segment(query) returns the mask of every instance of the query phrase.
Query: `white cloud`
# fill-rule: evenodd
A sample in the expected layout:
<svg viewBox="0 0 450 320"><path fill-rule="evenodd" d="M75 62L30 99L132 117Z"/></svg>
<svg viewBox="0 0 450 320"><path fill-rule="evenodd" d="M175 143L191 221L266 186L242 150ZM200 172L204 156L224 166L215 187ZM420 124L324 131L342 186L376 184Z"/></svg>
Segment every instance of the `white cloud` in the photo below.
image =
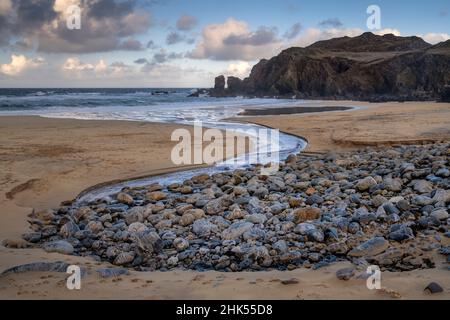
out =
<svg viewBox="0 0 450 320"><path fill-rule="evenodd" d="M65 11L70 7L68 6L77 5L81 7L81 0L55 0L55 2L53 6L53 9L57 12L61 13L66 17L68 13L68 12Z"/></svg>
<svg viewBox="0 0 450 320"><path fill-rule="evenodd" d="M264 57L271 57L276 53L276 49L280 46L281 42L277 37L277 32L275 28L261 27L255 31L251 31L247 23L230 18L224 24L212 24L208 25L203 29L202 38L197 44L195 48L189 55L192 58L197 59L230 60L240 60L249 61L258 59Z"/></svg>
<svg viewBox="0 0 450 320"><path fill-rule="evenodd" d="M39 57L38 58L30 59L22 55L14 55L14 53L11 57L11 62L9 63L0 65L0 72L6 75L13 76L17 75L31 68L36 68L44 64L45 60Z"/></svg>
<svg viewBox="0 0 450 320"><path fill-rule="evenodd" d="M79 72L80 71L91 71L95 69L94 65L89 63L85 63L81 62L78 58L68 58L63 65L63 69L70 72L75 71Z"/></svg>
<svg viewBox="0 0 450 320"><path fill-rule="evenodd" d="M429 33L422 36L419 37L421 37L427 42L433 44L437 44L437 43L446 41L450 39L450 35L445 33Z"/></svg>
<svg viewBox="0 0 450 320"><path fill-rule="evenodd" d="M248 76L250 72L252 67L250 63L246 61L237 61L239 62L229 64L229 65L225 73L231 76L235 76L240 78L244 78Z"/></svg>
<svg viewBox="0 0 450 320"><path fill-rule="evenodd" d="M96 73L105 73L108 69L108 67L106 63L102 58L95 66L94 69Z"/></svg>
<svg viewBox="0 0 450 320"><path fill-rule="evenodd" d="M394 34L396 36L401 36L401 32L398 30L396 29L386 28L384 29L383 29L373 32L374 34L379 35Z"/></svg>
<svg viewBox="0 0 450 320"><path fill-rule="evenodd" d="M94 63L87 63L79 60L79 58L71 57L66 60L62 66L63 71L69 76L75 75L79 78L91 78L114 77L119 77L129 75L136 71L133 67L126 64L122 62L115 62L108 64L102 59Z"/></svg>

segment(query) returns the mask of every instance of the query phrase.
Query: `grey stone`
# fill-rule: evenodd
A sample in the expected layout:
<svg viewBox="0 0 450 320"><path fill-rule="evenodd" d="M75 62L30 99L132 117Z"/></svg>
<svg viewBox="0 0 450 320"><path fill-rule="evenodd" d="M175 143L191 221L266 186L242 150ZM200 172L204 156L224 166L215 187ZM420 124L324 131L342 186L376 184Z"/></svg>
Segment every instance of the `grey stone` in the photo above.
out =
<svg viewBox="0 0 450 320"><path fill-rule="evenodd" d="M36 262L12 267L5 270L0 274L1 276L5 276L9 274L29 272L66 272L69 264L65 262L58 261L56 262Z"/></svg>
<svg viewBox="0 0 450 320"><path fill-rule="evenodd" d="M27 241L31 243L37 243L41 241L42 237L42 233L40 232L29 232L31 233L26 233L22 235L22 238Z"/></svg>
<svg viewBox="0 0 450 320"><path fill-rule="evenodd" d="M201 237L206 237L210 235L210 234L218 231L218 227L207 220L205 219L199 219L201 220L196 220L193 224L192 231L197 235Z"/></svg>
<svg viewBox="0 0 450 320"><path fill-rule="evenodd" d="M433 199L430 199L432 198L426 196L418 195L413 198L413 203L420 206L424 206L429 205L433 203Z"/></svg>
<svg viewBox="0 0 450 320"><path fill-rule="evenodd" d="M288 251L288 246L285 240L279 240L273 244L272 247L274 249L281 253L284 253Z"/></svg>
<svg viewBox="0 0 450 320"><path fill-rule="evenodd" d="M134 201L132 197L128 194L123 192L120 192L117 196L117 201L124 204L131 205L132 205Z"/></svg>
<svg viewBox="0 0 450 320"><path fill-rule="evenodd" d="M437 283L436 282L432 282L423 290L429 292L431 294L442 293L444 291L442 287Z"/></svg>
<svg viewBox="0 0 450 320"><path fill-rule="evenodd" d="M366 191L377 184L376 180L373 177L369 176L365 178L358 181L356 185L356 188L360 191Z"/></svg>
<svg viewBox="0 0 450 320"><path fill-rule="evenodd" d="M414 235L412 229L404 225L393 225L390 230L389 236L389 239L400 242L406 240L413 239Z"/></svg>
<svg viewBox="0 0 450 320"><path fill-rule="evenodd" d="M436 172L436 176L438 176L444 178L450 177L450 170L446 168L442 168L440 169Z"/></svg>
<svg viewBox="0 0 450 320"><path fill-rule="evenodd" d="M186 250L189 246L189 242L186 239L182 238L175 238L173 241L173 245L177 251L182 251Z"/></svg>
<svg viewBox="0 0 450 320"><path fill-rule="evenodd" d="M116 257L113 263L115 265L125 265L130 263L134 260L135 256L135 253L133 252L122 252Z"/></svg>
<svg viewBox="0 0 450 320"><path fill-rule="evenodd" d="M163 247L162 241L159 235L155 232L149 229L135 234L133 236L139 248L143 251L148 253L159 252L162 250L162 245Z"/></svg>
<svg viewBox="0 0 450 320"><path fill-rule="evenodd" d="M267 221L267 217L263 214L252 214L250 215L246 215L244 219L255 224L263 224Z"/></svg>
<svg viewBox="0 0 450 320"><path fill-rule="evenodd" d="M106 278L117 277L124 275L128 275L129 273L128 269L120 268L101 268L96 270L96 271L102 278Z"/></svg>
<svg viewBox="0 0 450 320"><path fill-rule="evenodd" d="M230 227L222 232L222 239L229 240L233 240L238 238L244 234L244 233L252 228L254 224L250 222L239 221L234 223L230 226Z"/></svg>
<svg viewBox="0 0 450 320"><path fill-rule="evenodd" d="M390 215L391 214L400 214L400 212L393 203L389 202L383 205L383 207L386 213Z"/></svg>
<svg viewBox="0 0 450 320"><path fill-rule="evenodd" d="M310 223L300 223L294 228L294 232L303 235L307 235L309 232L317 229L316 226Z"/></svg>
<svg viewBox="0 0 450 320"><path fill-rule="evenodd" d="M65 238L69 238L74 236L76 232L77 232L80 230L78 226L78 225L71 221L69 221L61 227L60 232L61 236Z"/></svg>
<svg viewBox="0 0 450 320"><path fill-rule="evenodd" d="M355 270L352 268L345 268L338 270L336 273L337 278L340 280L348 281L349 280L355 275Z"/></svg>
<svg viewBox="0 0 450 320"><path fill-rule="evenodd" d="M73 245L68 242L63 240L57 240L59 241L48 242L43 245L43 249L47 252L54 252L62 254L71 255L74 251Z"/></svg>
<svg viewBox="0 0 450 320"><path fill-rule="evenodd" d="M432 199L432 202L435 203L439 202L450 203L450 190L437 189Z"/></svg>
<svg viewBox="0 0 450 320"><path fill-rule="evenodd" d="M414 184L414 190L422 194L429 193L433 190L433 187L431 183L425 180L416 180Z"/></svg>
<svg viewBox="0 0 450 320"><path fill-rule="evenodd" d="M445 220L449 218L449 214L447 210L443 209L439 209L432 212L431 212L430 216L436 218L438 220Z"/></svg>
<svg viewBox="0 0 450 320"><path fill-rule="evenodd" d="M360 225L356 222L351 222L348 226L348 232L352 234L353 234L357 233L360 229Z"/></svg>
<svg viewBox="0 0 450 320"><path fill-rule="evenodd" d="M389 247L389 242L385 239L382 237L375 237L361 244L349 252L348 255L352 257L357 257L374 256L383 252Z"/></svg>
<svg viewBox="0 0 450 320"><path fill-rule="evenodd" d="M376 195L376 196L372 198L372 206L376 207L377 208L382 205L389 201L384 197L380 195Z"/></svg>
<svg viewBox="0 0 450 320"><path fill-rule="evenodd" d="M389 178L384 179L384 183L385 187L388 191L397 192L401 191L403 186L403 183L401 179L399 178L393 178L389 177Z"/></svg>

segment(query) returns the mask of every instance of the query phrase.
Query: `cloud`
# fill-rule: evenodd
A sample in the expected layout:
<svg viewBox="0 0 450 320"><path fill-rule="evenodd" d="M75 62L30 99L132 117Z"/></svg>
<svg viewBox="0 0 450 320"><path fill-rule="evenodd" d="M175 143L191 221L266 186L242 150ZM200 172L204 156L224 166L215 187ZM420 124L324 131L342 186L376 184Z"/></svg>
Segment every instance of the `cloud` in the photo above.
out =
<svg viewBox="0 0 450 320"><path fill-rule="evenodd" d="M121 50L130 51L136 51L143 50L144 48L143 44L139 41L134 39L126 39L118 45L117 49Z"/></svg>
<svg viewBox="0 0 450 320"><path fill-rule="evenodd" d="M329 18L320 22L319 21L319 26L324 27L339 28L343 26L343 23L337 18Z"/></svg>
<svg viewBox="0 0 450 320"><path fill-rule="evenodd" d="M289 30L288 30L284 33L283 37L290 40L291 39L293 39L298 36L302 29L302 27L301 23L297 23L293 25L292 25Z"/></svg>
<svg viewBox="0 0 450 320"><path fill-rule="evenodd" d="M176 32L172 32L168 34L166 38L166 43L169 45L171 45L179 43L184 41L184 37L178 33Z"/></svg>
<svg viewBox="0 0 450 320"><path fill-rule="evenodd" d="M133 62L136 64L145 64L150 62L145 58L140 58L136 60Z"/></svg>
<svg viewBox="0 0 450 320"><path fill-rule="evenodd" d="M205 87L210 85L211 81L216 74L208 71L196 68L185 68L174 65L163 64L159 65L144 65L140 70L142 76L146 79L145 83L149 86L170 87Z"/></svg>
<svg viewBox="0 0 450 320"><path fill-rule="evenodd" d="M238 62L229 64L229 65L225 73L225 74L238 77L240 78L244 78L248 76L251 70L251 65L249 62L245 61L240 61Z"/></svg>
<svg viewBox="0 0 450 320"><path fill-rule="evenodd" d="M100 59L99 61L92 63L83 62L79 58L75 57L71 57L66 59L66 60L62 66L62 69L68 77L87 78L117 77L128 75L132 74L134 71L133 67L124 63L120 61L112 63L108 65L104 59Z"/></svg>
<svg viewBox="0 0 450 320"><path fill-rule="evenodd" d="M39 57L31 59L28 58L23 55L14 55L14 53L11 57L11 62L9 63L0 65L0 73L10 76L14 76L18 75L31 68L36 68L44 64L45 64L45 60Z"/></svg>
<svg viewBox="0 0 450 320"><path fill-rule="evenodd" d="M85 63L81 62L78 58L68 58L63 65L63 69L67 71L91 71L95 69L94 65L89 63Z"/></svg>
<svg viewBox="0 0 450 320"><path fill-rule="evenodd" d="M138 11L136 0L125 1L119 0L32 0L15 0L11 9L6 0L2 0L1 12L9 10L10 12L7 18L0 16L0 41L0 45L8 45L11 39L19 41L23 38L31 39L36 42L38 51L48 53L82 53L101 52L119 50L141 50L144 45L139 45L136 40L131 40L134 36L145 33L152 24L151 13ZM78 5L81 9L81 30L71 30L67 28L67 18L71 15L67 10L70 5Z"/></svg>
<svg viewBox="0 0 450 320"><path fill-rule="evenodd" d="M193 29L197 24L198 23L197 18L187 15L182 15L178 20L176 24L177 29L181 31L189 31Z"/></svg>
<svg viewBox="0 0 450 320"><path fill-rule="evenodd" d="M166 62L170 60L180 59L184 57L185 56L181 53L177 53L173 52L168 53L165 49L161 49L159 52L154 54L152 63L157 64L165 63Z"/></svg>
<svg viewBox="0 0 450 320"><path fill-rule="evenodd" d="M201 39L196 45L193 51L189 52L189 57L196 59L231 60L239 60L248 61L271 56L277 51L277 47L281 44L281 40L276 37L277 32L275 28L261 27L254 31L250 30L246 22L236 20L231 18L222 24L211 24L206 26L203 30Z"/></svg>
<svg viewBox="0 0 450 320"><path fill-rule="evenodd" d="M149 40L146 47L148 49L153 49L157 47L153 40Z"/></svg>
<svg viewBox="0 0 450 320"><path fill-rule="evenodd" d="M427 42L433 44L435 44L446 41L450 39L450 35L445 33L428 33L426 34L419 37L421 37Z"/></svg>
<svg viewBox="0 0 450 320"><path fill-rule="evenodd" d="M386 28L387 29L383 29L373 32L373 33L377 35L381 35L392 34L396 36L401 36L401 32L400 31L396 29Z"/></svg>
<svg viewBox="0 0 450 320"><path fill-rule="evenodd" d="M277 29L274 27L259 27L257 31L246 34L235 35L233 34L224 39L223 42L226 45L240 45L259 46L268 44L279 41L277 38Z"/></svg>

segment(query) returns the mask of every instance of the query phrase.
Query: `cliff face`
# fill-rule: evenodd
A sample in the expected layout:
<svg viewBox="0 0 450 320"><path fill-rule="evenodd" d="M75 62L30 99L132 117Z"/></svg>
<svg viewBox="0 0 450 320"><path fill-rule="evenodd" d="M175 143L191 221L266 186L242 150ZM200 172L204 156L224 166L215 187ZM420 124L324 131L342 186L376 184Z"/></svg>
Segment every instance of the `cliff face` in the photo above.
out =
<svg viewBox="0 0 450 320"><path fill-rule="evenodd" d="M371 33L365 33L355 38L345 37L322 41L305 48L290 48L269 60L262 60L254 66L249 77L241 81L233 76L228 79L228 87L210 91L212 96L231 95L292 97L301 98L318 98L368 100L439 100L445 89L446 85L450 85L450 40L433 46L416 37L397 37L393 35L378 36Z"/></svg>

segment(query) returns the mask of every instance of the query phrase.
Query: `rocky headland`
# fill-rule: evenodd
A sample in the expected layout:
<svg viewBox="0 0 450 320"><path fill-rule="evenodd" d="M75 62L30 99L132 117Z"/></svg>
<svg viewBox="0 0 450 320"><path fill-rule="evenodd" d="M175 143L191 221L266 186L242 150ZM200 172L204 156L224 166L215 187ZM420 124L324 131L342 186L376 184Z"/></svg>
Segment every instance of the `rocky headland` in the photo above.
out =
<svg viewBox="0 0 450 320"><path fill-rule="evenodd" d="M279 55L268 60L263 59L253 67L249 76L243 80L233 77L218 76L215 80L215 87L209 91L211 96L219 97L230 96L267 97L309 99L376 101L450 101L450 40L433 46L418 37L398 37L392 34L380 36L368 32L356 37L345 37L317 42L305 48L293 47L282 51Z"/></svg>
<svg viewBox="0 0 450 320"><path fill-rule="evenodd" d="M32 246L41 247L48 252L91 257L97 260L108 261L115 265L142 271L180 269L236 271L307 268L319 268L338 261L350 261L357 267L365 267L370 264L379 265L382 270L401 271L435 267L433 256L438 253L450 257L450 247L444 245L442 240L449 237L450 181L450 144L446 142L423 145L399 146L383 149L366 148L361 150L338 153L292 155L282 163L278 172L270 176L259 175L259 166L211 175L199 175L181 183L167 186L156 184L138 188L126 188L109 199L103 199L80 206L65 202L58 210L34 211L28 220L33 231L22 236ZM342 270L337 277L348 278L352 276L351 270Z"/></svg>

